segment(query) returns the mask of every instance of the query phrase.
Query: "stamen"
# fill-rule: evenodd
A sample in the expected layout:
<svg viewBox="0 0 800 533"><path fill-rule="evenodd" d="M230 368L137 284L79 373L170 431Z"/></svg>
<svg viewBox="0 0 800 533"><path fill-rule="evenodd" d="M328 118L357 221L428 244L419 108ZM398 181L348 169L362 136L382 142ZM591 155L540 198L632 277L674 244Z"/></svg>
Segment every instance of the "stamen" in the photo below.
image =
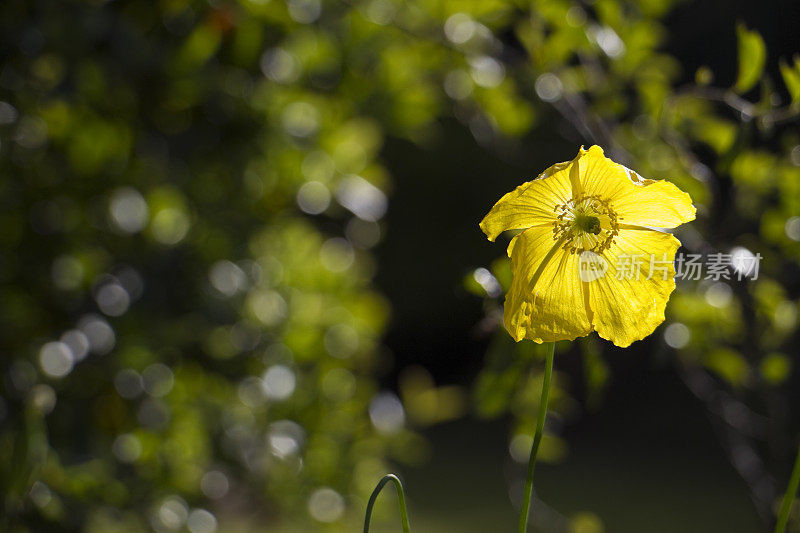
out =
<svg viewBox="0 0 800 533"><path fill-rule="evenodd" d="M585 251L600 253L610 247L619 232L618 217L608 202L597 195L585 195L578 198L573 198L562 204L555 206L554 210L557 215L553 225L553 237L555 241L564 238L563 249L571 253L581 253ZM600 220L608 220L607 228Z"/></svg>

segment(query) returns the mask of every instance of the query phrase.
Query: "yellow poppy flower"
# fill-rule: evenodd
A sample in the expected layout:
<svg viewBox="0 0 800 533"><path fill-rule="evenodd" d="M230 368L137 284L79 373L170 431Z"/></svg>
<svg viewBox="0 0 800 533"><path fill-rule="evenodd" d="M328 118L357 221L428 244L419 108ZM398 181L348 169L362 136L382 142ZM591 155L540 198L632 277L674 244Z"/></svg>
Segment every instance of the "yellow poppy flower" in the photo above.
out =
<svg viewBox="0 0 800 533"><path fill-rule="evenodd" d="M672 235L654 228L672 228L695 219L695 209L688 194L667 181L646 179L605 157L601 147L593 146L586 151L582 148L574 160L553 165L536 178L502 197L479 225L492 242L503 231L521 229L508 246L513 278L504 306L504 324L516 341L527 338L539 343L573 339L597 331L601 337L623 347L650 334L664 319L665 306L675 286L674 256L681 243Z"/></svg>

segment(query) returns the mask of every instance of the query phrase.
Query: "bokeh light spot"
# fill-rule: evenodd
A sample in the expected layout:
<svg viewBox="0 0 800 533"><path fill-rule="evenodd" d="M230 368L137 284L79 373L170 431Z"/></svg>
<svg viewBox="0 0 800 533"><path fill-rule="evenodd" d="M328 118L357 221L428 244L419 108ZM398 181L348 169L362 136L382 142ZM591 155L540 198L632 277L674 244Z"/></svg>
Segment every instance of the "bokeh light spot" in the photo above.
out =
<svg viewBox="0 0 800 533"><path fill-rule="evenodd" d="M295 137L307 137L316 132L319 127L319 114L314 106L306 102L295 102L285 106L281 115L281 122L286 132Z"/></svg>
<svg viewBox="0 0 800 533"><path fill-rule="evenodd" d="M298 23L309 24L315 21L320 17L322 10L322 6L320 0L288 0L288 9L290 17Z"/></svg>
<svg viewBox="0 0 800 533"><path fill-rule="evenodd" d="M142 195L138 191L131 187L125 187L115 190L111 197L109 205L109 212L111 220L118 229L126 233L135 233L140 231L146 227L148 221L149 211L147 203Z"/></svg>
<svg viewBox="0 0 800 533"><path fill-rule="evenodd" d="M446 21L444 25L444 30L445 34L450 41L455 44L463 44L472 38L476 32L476 25L472 18L468 15L463 13L457 13L450 16Z"/></svg>
<svg viewBox="0 0 800 533"><path fill-rule="evenodd" d="M308 502L308 510L310 515L315 519L321 522L327 523L334 522L344 515L345 505L344 499L339 493L332 489L327 487L323 487L314 491L311 495Z"/></svg>
<svg viewBox="0 0 800 533"><path fill-rule="evenodd" d="M331 199L331 195L327 186L318 181L309 181L301 186L297 194L297 201L298 205L303 212L314 215L322 213L329 207Z"/></svg>
<svg viewBox="0 0 800 533"><path fill-rule="evenodd" d="M275 48L266 51L261 57L260 66L263 73L269 79L279 83L288 84L293 82L300 76L300 65L298 59L292 54L281 48Z"/></svg>
<svg viewBox="0 0 800 533"><path fill-rule="evenodd" d="M287 313L287 306L286 302L280 294L271 290L259 290L250 293L247 300L247 306L256 318L263 324L267 326L274 326L283 320Z"/></svg>
<svg viewBox="0 0 800 533"><path fill-rule="evenodd" d="M190 228L190 221L188 216L183 210L176 207L168 207L158 211L153 218L151 224L152 236L159 242L166 245L173 245L177 244L185 238Z"/></svg>
<svg viewBox="0 0 800 533"><path fill-rule="evenodd" d="M294 372L288 367L284 365L275 365L266 370L262 378L264 390L267 397L273 400L284 400L290 397L295 390L296 382L296 377Z"/></svg>
<svg viewBox="0 0 800 533"><path fill-rule="evenodd" d="M476 84L482 87L491 88L499 86L505 78L505 67L497 60L488 56L479 56L469 60L471 71L471 75Z"/></svg>
<svg viewBox="0 0 800 533"><path fill-rule="evenodd" d="M449 71L445 77L443 86L446 94L455 100L463 100L470 96L473 92L473 80L467 72L460 69Z"/></svg>
<svg viewBox="0 0 800 533"><path fill-rule="evenodd" d="M509 444L509 453L513 460L519 463L524 464L528 461L531 447L534 439L529 435L520 433L515 435L511 440Z"/></svg>
<svg viewBox="0 0 800 533"><path fill-rule="evenodd" d="M375 24L382 25L387 25L394 19L396 12L395 6L388 0L372 0L364 8L366 17Z"/></svg>
<svg viewBox="0 0 800 533"><path fill-rule="evenodd" d="M727 283L721 282L715 282L706 289L705 296L706 301L712 306L718 308L723 308L729 305L733 298L732 288Z"/></svg>
<svg viewBox="0 0 800 533"><path fill-rule="evenodd" d="M54 341L56 342L49 342L42 346L39 355L39 362L43 372L48 376L52 378L62 378L71 372L73 368L74 362L73 354L68 346L62 342Z"/></svg>
<svg viewBox="0 0 800 533"><path fill-rule="evenodd" d="M213 470L205 473L201 480L201 490L208 498L215 499L220 499L227 495L230 486L228 478L222 471Z"/></svg>
<svg viewBox="0 0 800 533"><path fill-rule="evenodd" d="M78 329L85 334L89 340L90 346L90 351L99 355L103 355L109 353L113 348L116 342L116 335L110 325L103 319L96 315L86 315L78 322Z"/></svg>
<svg viewBox="0 0 800 533"><path fill-rule="evenodd" d="M99 309L105 314L109 316L121 316L128 310L130 303L130 296L123 286L115 281L104 283L95 291L94 297Z"/></svg>
<svg viewBox="0 0 800 533"><path fill-rule="evenodd" d="M563 87L562 83L558 77L551 73L544 73L538 77L535 83L535 90L540 99L546 102L554 102L562 98L563 91Z"/></svg>
<svg viewBox="0 0 800 533"><path fill-rule="evenodd" d="M791 240L800 242L800 216L791 216L786 222L784 228L786 236Z"/></svg>
<svg viewBox="0 0 800 533"><path fill-rule="evenodd" d="M70 330L61 335L60 341L69 347L76 362L83 360L88 355L90 347L90 341L86 334L79 330Z"/></svg>
<svg viewBox="0 0 800 533"><path fill-rule="evenodd" d="M238 266L232 262L227 260L221 260L214 263L209 271L209 280L212 286L224 296L230 297L246 289L247 285L247 277L244 271Z"/></svg>
<svg viewBox="0 0 800 533"><path fill-rule="evenodd" d="M339 203L361 219L374 222L379 220L385 215L388 205L388 201L385 194L378 188L360 176L352 174L342 178L336 192L336 197Z"/></svg>
<svg viewBox="0 0 800 533"><path fill-rule="evenodd" d="M139 373L132 369L121 369L116 375L114 379L114 385L117 392L122 398L129 399L133 399L140 395L144 390L144 386L143 381Z"/></svg>
<svg viewBox="0 0 800 533"><path fill-rule="evenodd" d="M112 451L119 461L126 463L133 463L141 456L142 450L142 445L140 441L135 435L128 433L119 436L115 439L112 447Z"/></svg>
<svg viewBox="0 0 800 533"><path fill-rule="evenodd" d="M171 496L163 500L151 520L151 524L156 531L161 532L178 530L184 525L188 517L188 509L186 503L182 498L175 496Z"/></svg>
<svg viewBox="0 0 800 533"><path fill-rule="evenodd" d="M277 458L285 459L293 455L298 454L305 440L305 432L303 428L295 422L288 420L280 420L270 424L268 435L268 441L272 452Z"/></svg>
<svg viewBox="0 0 800 533"><path fill-rule="evenodd" d="M374 427L381 433L389 435L396 433L403 428L405 421L405 412L401 402L395 394L388 392L384 392L375 396L370 403L369 410L369 415Z"/></svg>
<svg viewBox="0 0 800 533"><path fill-rule="evenodd" d="M350 268L355 260L354 251L351 244L345 239L337 237L327 240L320 249L320 261L325 268L332 272L342 272Z"/></svg>
<svg viewBox="0 0 800 533"><path fill-rule="evenodd" d="M49 385L40 383L34 386L29 392L28 398L30 403L37 411L43 415L47 415L55 408L57 401L57 397L54 389ZM0 416L0 420L2 420L3 416Z"/></svg>
<svg viewBox="0 0 800 533"><path fill-rule="evenodd" d="M688 345L691 338L691 331L687 326L681 323L675 322L667 326L664 331L664 339L667 345L675 349L681 349Z"/></svg>
<svg viewBox="0 0 800 533"><path fill-rule="evenodd" d="M237 388L237 394L241 402L248 407L252 408L256 408L264 404L266 400L263 381L255 376L250 376L243 379Z"/></svg>
<svg viewBox="0 0 800 533"><path fill-rule="evenodd" d="M143 388L150 396L157 398L164 397L172 390L174 383L174 376L172 371L169 367L162 363L155 363L150 365L142 372Z"/></svg>
<svg viewBox="0 0 800 533"><path fill-rule="evenodd" d="M215 516L210 512L204 509L194 509L189 514L187 521L187 527L191 533L214 533L217 529L217 521Z"/></svg>

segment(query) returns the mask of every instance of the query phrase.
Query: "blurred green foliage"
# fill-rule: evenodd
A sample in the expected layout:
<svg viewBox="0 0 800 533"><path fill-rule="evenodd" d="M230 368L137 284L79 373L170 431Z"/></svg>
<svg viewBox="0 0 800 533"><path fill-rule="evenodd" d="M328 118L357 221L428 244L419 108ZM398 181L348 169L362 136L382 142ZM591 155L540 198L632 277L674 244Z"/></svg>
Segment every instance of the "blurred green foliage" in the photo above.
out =
<svg viewBox="0 0 800 533"><path fill-rule="evenodd" d="M735 90L741 93L748 92L759 80L763 72L766 61L766 47L762 38L758 32L749 30L742 25L737 26L738 48L738 76L735 85Z"/></svg>
<svg viewBox="0 0 800 533"><path fill-rule="evenodd" d="M323 19L319 2L113 2L3 2L1 133L2 199L0 298L2 367L0 457L4 525L16 531L214 531L224 511L260 515L270 523L287 511L305 523L340 524L361 514L361 503L349 495L367 493L387 468L386 458L416 461L425 448L405 426L405 412L394 394L380 391L375 375L385 359L379 345L390 309L370 285L375 266L368 250L380 240L388 179L377 158L384 126L366 110L370 99L390 98L397 86L363 85L342 67L347 55L362 58L365 40L393 41L359 11L326 5ZM411 127L431 118L420 114Z"/></svg>
<svg viewBox="0 0 800 533"><path fill-rule="evenodd" d="M401 379L401 397L380 390L378 377L388 358L380 343L391 310L372 285L376 264L371 250L381 239L392 178L379 157L387 134L424 144L435 138L439 117L454 116L489 151L524 141L553 107L583 138L648 177L668 177L694 197L700 219L679 235L688 252L744 250L764 256L758 279L682 282L653 349L668 350L694 390L733 438L730 448L734 466L741 449L753 451L763 468L743 472L768 521L780 487L766 466L775 450L790 449L786 393L797 335L797 258L800 253L800 136L785 124L797 117L798 65L780 63L785 87L764 77L765 47L757 32L739 27L739 78L730 87L716 85L710 68L697 71L695 84L675 86L688 73L663 49L672 0L522 1L161 0L157 1L6 0L0 4L0 399L0 489L4 526L14 531L213 531L276 526L282 517L301 530L341 530L359 523L365 498L392 460L419 461L426 446L406 423L431 424L461 415L465 402L459 389L435 386L424 371L414 368ZM516 415L510 451L521 463L527 455L540 380L538 347L512 344L499 332L475 387L476 409L482 416ZM486 299L487 318L496 325L502 289L510 280L504 259L467 277L467 286ZM601 343L589 338L581 343L591 404L598 404L608 376ZM577 412L565 376L557 375L552 400L556 419ZM546 460L563 456L566 445L551 431L541 451ZM596 516L580 515L573 526L580 531L600 531Z"/></svg>

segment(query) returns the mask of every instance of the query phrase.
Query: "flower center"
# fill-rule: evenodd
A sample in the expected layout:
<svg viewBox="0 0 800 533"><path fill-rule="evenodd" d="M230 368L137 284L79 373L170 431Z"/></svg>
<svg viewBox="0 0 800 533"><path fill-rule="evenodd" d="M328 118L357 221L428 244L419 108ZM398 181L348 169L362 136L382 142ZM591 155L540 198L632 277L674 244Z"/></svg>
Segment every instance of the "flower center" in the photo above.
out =
<svg viewBox="0 0 800 533"><path fill-rule="evenodd" d="M599 234L601 230L601 226L599 218L589 215L577 214L574 221L574 226L580 230L587 233L591 233L595 235Z"/></svg>
<svg viewBox="0 0 800 533"><path fill-rule="evenodd" d="M575 199L570 199L565 203L556 206L557 219L554 223L553 234L554 241L563 240L563 249L572 253L581 253L585 251L600 253L610 247L619 231L618 217L608 202L597 195L586 195Z"/></svg>

